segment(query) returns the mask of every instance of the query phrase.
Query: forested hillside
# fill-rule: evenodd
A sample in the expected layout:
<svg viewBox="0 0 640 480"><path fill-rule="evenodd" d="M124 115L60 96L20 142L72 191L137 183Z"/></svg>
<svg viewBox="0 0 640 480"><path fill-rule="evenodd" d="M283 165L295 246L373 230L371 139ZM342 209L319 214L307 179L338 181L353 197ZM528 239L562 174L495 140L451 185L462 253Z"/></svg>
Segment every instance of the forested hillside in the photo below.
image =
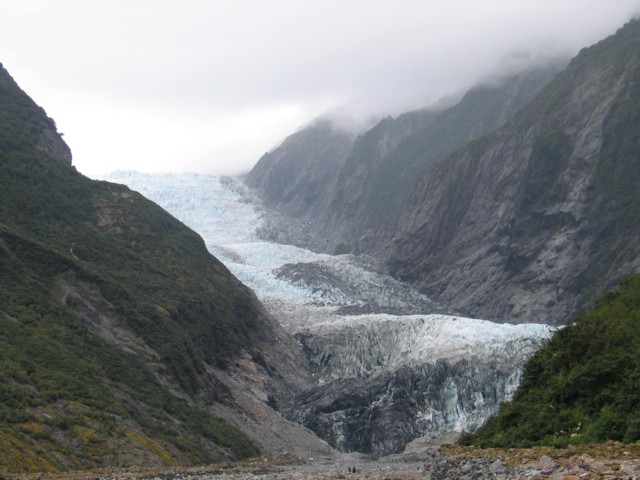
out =
<svg viewBox="0 0 640 480"><path fill-rule="evenodd" d="M211 405L232 405L228 389L220 380L241 354L255 357L273 375L295 377L299 361L291 361L291 371L279 367L295 355L295 349L281 357L280 364L273 364L267 346L286 336L265 316L252 293L231 275L225 267L208 253L201 238L152 202L121 185L93 181L78 173L71 165L70 152L58 134L54 122L19 88L3 68L0 77L0 312L0 470L55 470L106 465L190 464L257 455L260 447L233 425L215 415ZM274 381L271 393L277 396L278 387Z"/></svg>

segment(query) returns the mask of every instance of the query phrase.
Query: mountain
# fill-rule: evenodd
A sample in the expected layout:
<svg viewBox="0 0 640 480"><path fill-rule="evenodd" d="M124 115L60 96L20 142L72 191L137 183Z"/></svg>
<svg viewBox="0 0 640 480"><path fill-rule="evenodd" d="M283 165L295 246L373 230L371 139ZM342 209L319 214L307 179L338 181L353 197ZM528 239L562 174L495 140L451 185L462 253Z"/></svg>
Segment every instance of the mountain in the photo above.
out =
<svg viewBox="0 0 640 480"><path fill-rule="evenodd" d="M510 321L564 323L600 293L640 267L640 183L640 55L640 21L633 20L610 37L580 52L563 72L548 84L501 129L468 145L435 165L416 187L383 259L391 272L399 278L413 283L433 300L466 315Z"/></svg>
<svg viewBox="0 0 640 480"><path fill-rule="evenodd" d="M378 253L384 247L396 229L398 220L406 208L411 193L417 184L427 173L431 165L449 153L463 146L469 141L491 132L505 122L566 64L563 60L529 68L516 74L500 78L487 84L481 84L468 91L458 103L441 111L432 112L419 128L414 130L405 128L395 141L389 133L405 123L407 116L416 116L416 111L394 119L388 118L359 138L338 177L337 191L330 207L329 227L337 229L337 237L347 250L366 253Z"/></svg>
<svg viewBox="0 0 640 480"><path fill-rule="evenodd" d="M266 206L291 217L310 216L323 211L329 198L326 192L331 191L336 180L335 174L341 167L352 146L354 139L353 134L344 131L325 119L318 119L306 128L289 136L280 147L264 155L246 176L245 182L260 193L261 198Z"/></svg>
<svg viewBox="0 0 640 480"><path fill-rule="evenodd" d="M512 402L503 405L500 412L474 435L467 435L462 439L462 443L501 447L528 446L537 444L561 446L611 440L634 442L640 440L640 277L636 275L627 279L618 287L599 299L594 308L577 316L571 324L557 333L527 364L522 383Z"/></svg>
<svg viewBox="0 0 640 480"><path fill-rule="evenodd" d="M319 251L368 253L376 256L397 279L413 284L440 308L472 317L515 323L566 324L527 366L520 391L479 434L465 437L466 442L503 447L607 440L638 441L638 434L638 276L633 276L598 303L594 299L640 268L640 22L634 19L613 35L579 53L565 68L515 107L506 115L492 115L491 101L478 109L496 120L487 130L474 129L474 115L454 115L476 92L471 92L457 106L438 112L432 111L404 128L390 117L355 139L320 204L312 198L305 204L294 194L271 206L301 224L299 239ZM384 345L401 336L396 324L387 336L379 319L354 328L347 324L333 331L298 334L320 384L296 396L285 412L342 448L376 453L396 451L406 438L438 428L437 422L473 430L474 414L493 400L492 393L503 393L505 372L493 379L486 373L503 369L501 363L489 365L475 358L406 366L359 376L388 353ZM290 174L311 183L315 177L311 162ZM289 169L307 159L302 148L292 155ZM273 168L286 152L286 141L271 159ZM297 202L298 208L287 212L287 206ZM383 434L369 426L382 425ZM483 390L483 385L493 385L492 392ZM474 397L483 401L469 407ZM351 377L339 377L346 370Z"/></svg>
<svg viewBox="0 0 640 480"><path fill-rule="evenodd" d="M70 151L57 132L55 123L19 88L4 68L0 68L0 315L0 472L47 471L107 466L196 464L282 451L285 443L308 449L325 447L302 429L287 422L266 405L301 390L309 380L300 346L264 311L252 292L238 281L223 264L208 253L202 238L161 208L125 186L89 180L72 167Z"/></svg>
<svg viewBox="0 0 640 480"><path fill-rule="evenodd" d="M288 240L309 246L318 251L376 253L389 241L405 208L412 190L433 163L473 139L490 132L504 123L565 65L565 61L554 61L480 85L472 89L456 104L447 108L437 107L412 111L393 118L389 116L357 137L346 132L328 119L318 120L288 138L277 148L263 156L244 180L255 190L266 206L283 215L290 230ZM271 237L277 239L283 232L274 230Z"/></svg>

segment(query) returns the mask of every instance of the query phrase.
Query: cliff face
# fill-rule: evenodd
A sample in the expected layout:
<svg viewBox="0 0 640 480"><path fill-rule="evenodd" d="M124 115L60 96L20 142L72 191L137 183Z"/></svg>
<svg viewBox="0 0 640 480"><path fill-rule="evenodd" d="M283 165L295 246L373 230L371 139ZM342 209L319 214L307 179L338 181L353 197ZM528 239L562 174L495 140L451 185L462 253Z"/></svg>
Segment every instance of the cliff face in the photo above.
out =
<svg viewBox="0 0 640 480"><path fill-rule="evenodd" d="M456 104L444 110L423 113L419 122L412 122L413 129L405 127L409 119L417 117L417 112L386 120L359 138L338 177L336 192L322 225L315 235L321 237L324 231L333 231L335 238L351 251L362 253L379 254L395 232L398 220L406 208L411 192L435 162L474 139L491 132L501 125L530 100L532 96L564 66L564 61L555 61L473 88Z"/></svg>
<svg viewBox="0 0 640 480"><path fill-rule="evenodd" d="M356 138L342 132L329 121L318 121L290 137L272 152L263 156L246 178L247 184L256 190L265 205L280 213L288 220L289 236L274 228L267 233L271 238L291 241L324 252L341 252L379 253L395 231L398 219L405 208L411 192L432 164L470 140L490 132L505 122L560 70L564 62L556 61L472 89L454 106L447 108L415 110L394 118L388 117Z"/></svg>
<svg viewBox="0 0 640 480"><path fill-rule="evenodd" d="M583 51L521 111L504 128L471 144L435 166L416 188L384 259L394 275L413 283L437 301L471 316L515 321L564 322L578 309L584 307L595 294L640 267L639 209L640 132L640 22L632 21L615 35Z"/></svg>
<svg viewBox="0 0 640 480"><path fill-rule="evenodd" d="M359 137L328 119L318 119L302 130L290 136L277 148L263 156L245 178L246 184L256 191L264 205L282 217L272 228L264 228L263 236L267 239L312 247L316 251L333 252L340 243L338 235L326 235L326 228L336 231L335 221L336 209L342 209L337 199L344 196L346 186L342 175L348 174L353 177L352 185L359 185L368 178L368 171L375 169L385 155L405 137L431 121L432 113L427 111L418 111L405 114L396 119L387 118ZM365 156L371 165L359 166L353 157Z"/></svg>
<svg viewBox="0 0 640 480"><path fill-rule="evenodd" d="M327 120L317 120L308 127L290 136L275 150L264 155L245 178L247 184L258 191L264 205L293 218L313 218L325 209L330 198L329 192L333 191L336 179L335 173L341 168L355 139L352 135L334 126Z"/></svg>

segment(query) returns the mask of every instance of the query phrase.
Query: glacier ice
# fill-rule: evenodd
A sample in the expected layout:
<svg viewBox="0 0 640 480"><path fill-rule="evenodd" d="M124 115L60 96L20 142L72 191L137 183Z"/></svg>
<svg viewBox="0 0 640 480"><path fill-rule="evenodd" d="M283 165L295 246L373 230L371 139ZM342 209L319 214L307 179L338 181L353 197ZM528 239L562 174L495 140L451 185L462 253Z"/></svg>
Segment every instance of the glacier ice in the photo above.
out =
<svg viewBox="0 0 640 480"><path fill-rule="evenodd" d="M454 361L473 356L484 358L524 361L538 348L540 340L549 336L550 326L538 324L512 325L445 315L416 315L398 316L378 314L353 317L341 316L313 324L297 336L313 352L319 352L310 356L311 361L316 363L317 378L323 382L345 377L364 378L382 370L396 369L403 365L420 365L426 363L434 363L439 359Z"/></svg>
<svg viewBox="0 0 640 480"><path fill-rule="evenodd" d="M237 179L197 174L151 174L118 171L106 176L104 180L125 184L157 203L202 236L210 252L223 262L237 278L255 291L258 297L280 322L293 333L316 321L328 321L341 309L366 305L375 310L417 313L416 306L433 309L431 302L424 295L386 275L378 274L366 259L345 255L318 254L304 248L261 240L257 231L270 214L258 206L247 187ZM279 273L287 265L313 265L329 272L340 283L322 284L291 280Z"/></svg>

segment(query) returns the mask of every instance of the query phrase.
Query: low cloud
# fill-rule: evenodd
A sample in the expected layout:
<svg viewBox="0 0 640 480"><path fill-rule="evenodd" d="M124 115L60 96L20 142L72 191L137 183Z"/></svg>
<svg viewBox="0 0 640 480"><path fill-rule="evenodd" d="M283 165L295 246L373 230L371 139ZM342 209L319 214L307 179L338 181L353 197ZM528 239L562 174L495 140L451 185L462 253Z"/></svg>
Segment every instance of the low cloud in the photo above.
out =
<svg viewBox="0 0 640 480"><path fill-rule="evenodd" d="M125 166L146 171L186 171L234 174L249 169L263 153L301 125L328 110L339 108L353 118L395 113L427 105L514 65L542 58L576 54L581 49L611 34L639 11L638 1L552 0L452 0L446 3L433 0L310 0L298 1L112 0L108 2L22 0L4 2L0 58L23 88L55 118L74 151L74 163L85 173L105 172Z"/></svg>

